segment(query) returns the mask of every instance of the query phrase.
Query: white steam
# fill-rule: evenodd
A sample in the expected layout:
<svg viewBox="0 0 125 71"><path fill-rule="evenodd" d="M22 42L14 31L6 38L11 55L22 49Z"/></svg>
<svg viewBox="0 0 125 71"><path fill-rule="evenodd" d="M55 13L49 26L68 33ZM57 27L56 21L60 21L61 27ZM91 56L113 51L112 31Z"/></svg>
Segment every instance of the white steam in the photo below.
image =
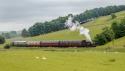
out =
<svg viewBox="0 0 125 71"><path fill-rule="evenodd" d="M67 28L68 27L71 31L75 31L77 28L77 24L80 24L78 23L71 22L73 21L73 18L70 16L66 22L65 24Z"/></svg>
<svg viewBox="0 0 125 71"><path fill-rule="evenodd" d="M89 32L89 29L83 27L79 27L81 28L78 30L80 30L80 34L83 35L85 35L86 39L87 40L91 42L92 42Z"/></svg>
<svg viewBox="0 0 125 71"><path fill-rule="evenodd" d="M92 41L89 33L89 29L85 28L82 26L79 25L81 24L77 21L73 22L73 17L69 16L68 20L66 21L65 26L69 28L71 32L72 31L79 30L80 34L80 35L84 35L86 38L86 40L91 42L92 44Z"/></svg>

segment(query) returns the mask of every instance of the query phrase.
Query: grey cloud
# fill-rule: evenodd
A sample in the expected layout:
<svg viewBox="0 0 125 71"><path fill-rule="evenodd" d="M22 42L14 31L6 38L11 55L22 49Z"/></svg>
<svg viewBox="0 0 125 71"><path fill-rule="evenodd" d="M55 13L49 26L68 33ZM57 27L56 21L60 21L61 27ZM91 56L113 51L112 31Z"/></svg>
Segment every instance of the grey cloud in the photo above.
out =
<svg viewBox="0 0 125 71"><path fill-rule="evenodd" d="M71 10L73 14L74 13L76 13L74 12L78 13L82 11L82 10L84 11L86 9L92 8L97 6L101 4L97 2L99 2L101 1L96 1L92 0L91 2L91 0L87 1L82 0L80 1L81 0L75 1L76 0L70 1L72 0L67 1L63 0L65 1L61 1L61 2L56 0L52 1L48 0L49 1L36 0L36 3L35 0L30 0L32 1L28 0L4 0L3 2L1 1L0 5L2 5L0 9L0 14L1 12L0 17L1 21L13 20L14 18L14 20L17 19L27 18L39 16L52 16L56 17L54 16L65 15L62 13L70 13ZM101 3L102 7L104 4L104 6L108 4L109 3L110 5L110 2L106 3L108 2L105 0L104 1L106 2L102 2Z"/></svg>
<svg viewBox="0 0 125 71"><path fill-rule="evenodd" d="M28 24L32 23L32 24L37 21L42 21L49 20L55 18L59 16L63 16L68 14L70 13L77 14L82 12L86 10L87 9L91 9L96 7L100 7L110 5L116 5L125 4L125 0L0 0L0 24L5 23L5 24L9 24L8 22L10 22L10 24L14 23L20 24L19 23L23 22L23 24ZM0 30L2 30L1 28ZM16 30L15 28L14 30Z"/></svg>

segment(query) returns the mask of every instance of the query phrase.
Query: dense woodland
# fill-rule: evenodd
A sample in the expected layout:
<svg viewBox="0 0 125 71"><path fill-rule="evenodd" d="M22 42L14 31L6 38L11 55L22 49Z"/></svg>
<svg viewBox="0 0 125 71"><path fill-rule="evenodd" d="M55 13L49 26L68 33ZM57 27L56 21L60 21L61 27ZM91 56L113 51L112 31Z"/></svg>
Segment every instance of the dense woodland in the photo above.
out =
<svg viewBox="0 0 125 71"><path fill-rule="evenodd" d="M56 19L49 22L47 22L47 21L43 23L41 22L37 22L36 24L29 28L29 30L28 30L30 35L33 36L34 36L47 33L60 30L65 29L65 28L64 24L67 18L68 17L60 17Z"/></svg>
<svg viewBox="0 0 125 71"><path fill-rule="evenodd" d="M44 34L52 32L61 30L66 28L64 24L68 17L69 16L64 16L66 17L60 17L51 21L42 22L38 22L32 26L27 30L25 31L28 31L21 34L27 34L22 36L26 36L25 37L30 35L31 36L36 36L42 34ZM81 23L87 22L88 20L96 18L100 16L104 16L109 15L113 13L114 13L125 10L125 5L121 5L117 6L111 6L96 8L91 10L87 10L84 12L80 14L74 16L74 20L76 20L80 22Z"/></svg>
<svg viewBox="0 0 125 71"><path fill-rule="evenodd" d="M79 22L83 22L88 20L89 19L96 18L102 16L111 15L109 14L115 13L120 11L125 10L125 5L121 5L119 6L110 6L97 8L90 10L86 10L85 12L75 16L75 19L79 21Z"/></svg>

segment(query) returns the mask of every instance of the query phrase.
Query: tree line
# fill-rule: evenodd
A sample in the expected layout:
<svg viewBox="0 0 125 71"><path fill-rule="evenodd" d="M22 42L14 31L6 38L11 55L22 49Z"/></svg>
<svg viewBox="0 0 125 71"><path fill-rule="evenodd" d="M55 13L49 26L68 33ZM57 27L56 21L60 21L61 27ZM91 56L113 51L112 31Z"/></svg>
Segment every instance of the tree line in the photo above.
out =
<svg viewBox="0 0 125 71"><path fill-rule="evenodd" d="M15 31L11 31L9 32L2 32L1 35L2 36L7 39L9 39L20 35Z"/></svg>
<svg viewBox="0 0 125 71"><path fill-rule="evenodd" d="M35 36L38 35L52 32L64 29L65 28L64 24L67 18L68 17L60 17L56 19L49 22L45 21L47 22L41 23L43 22L38 22L34 25L28 29L29 32L31 36Z"/></svg>
<svg viewBox="0 0 125 71"><path fill-rule="evenodd" d="M19 34L15 31L11 31L9 32L2 32L0 35L0 44L1 44L5 43L5 39L8 39L19 36Z"/></svg>
<svg viewBox="0 0 125 71"><path fill-rule="evenodd" d="M42 34L44 34L52 32L61 30L66 29L65 25L64 24L66 21L68 17L69 16L64 16L66 17L58 17L58 18L51 21L42 22L38 22L36 23L27 30L25 29L23 29L22 34L22 36L26 37L29 36L36 36ZM76 20L80 22L81 23L87 22L88 20L96 18L102 16L110 15L110 14L125 10L125 5L120 5L118 6L109 6L105 7L95 8L90 10L86 10L86 11L80 14L74 16L74 20Z"/></svg>
<svg viewBox="0 0 125 71"><path fill-rule="evenodd" d="M86 10L85 12L75 16L75 19L79 21L79 22L83 22L88 20L89 19L96 18L102 16L110 15L110 14L114 13L125 10L125 5L120 5L118 6L109 6L105 7L95 8L90 10Z"/></svg>

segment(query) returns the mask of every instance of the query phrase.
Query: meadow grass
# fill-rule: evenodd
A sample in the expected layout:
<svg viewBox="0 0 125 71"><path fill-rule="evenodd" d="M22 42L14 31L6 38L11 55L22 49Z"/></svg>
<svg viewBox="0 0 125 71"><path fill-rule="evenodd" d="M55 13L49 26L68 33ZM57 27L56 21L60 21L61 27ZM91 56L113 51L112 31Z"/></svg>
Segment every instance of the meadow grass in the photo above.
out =
<svg viewBox="0 0 125 71"><path fill-rule="evenodd" d="M82 52L76 51L44 51L41 49L10 49L8 50L4 50L0 51L0 70L3 71L101 71L123 71L125 70L124 66L125 62L125 53L123 52L111 52L93 51L91 50ZM46 57L46 60L41 59L44 57ZM82 50L84 50L83 48ZM36 58L37 57L39 58Z"/></svg>

